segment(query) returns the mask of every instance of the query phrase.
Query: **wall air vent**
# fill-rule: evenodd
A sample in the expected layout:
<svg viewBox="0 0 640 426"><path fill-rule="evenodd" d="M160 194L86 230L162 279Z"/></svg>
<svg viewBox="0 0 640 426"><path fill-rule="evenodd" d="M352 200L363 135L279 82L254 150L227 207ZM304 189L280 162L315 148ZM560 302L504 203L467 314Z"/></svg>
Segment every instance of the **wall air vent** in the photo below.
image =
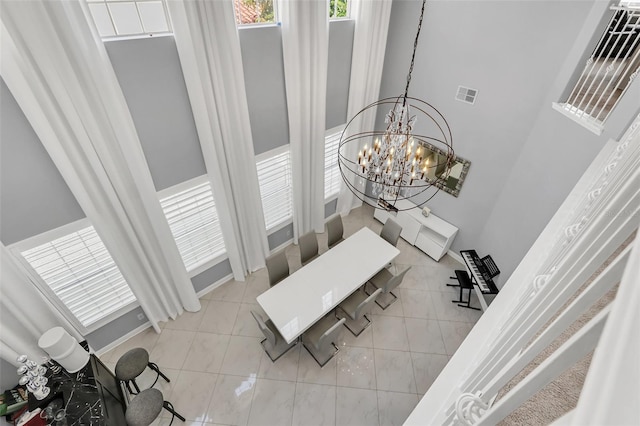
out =
<svg viewBox="0 0 640 426"><path fill-rule="evenodd" d="M456 100L471 104L474 104L478 91L475 89L468 88L463 86L458 86L457 94L455 98Z"/></svg>

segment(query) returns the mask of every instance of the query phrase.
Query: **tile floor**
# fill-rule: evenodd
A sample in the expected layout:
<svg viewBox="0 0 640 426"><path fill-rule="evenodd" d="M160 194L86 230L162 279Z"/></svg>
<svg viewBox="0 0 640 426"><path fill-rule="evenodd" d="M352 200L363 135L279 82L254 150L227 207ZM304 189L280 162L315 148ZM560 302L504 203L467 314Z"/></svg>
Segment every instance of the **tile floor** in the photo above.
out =
<svg viewBox="0 0 640 426"><path fill-rule="evenodd" d="M457 290L444 286L453 270L461 266L448 255L436 262L401 239L397 245L401 252L395 264L413 266L396 293L400 298L384 312L376 304L371 316L372 325L357 338L344 328L339 344L340 352L322 370L300 343L273 364L258 343L263 339L250 313L251 308L263 313L255 297L269 288L266 268L255 272L244 282L229 281L201 298L202 308L198 313L185 313L177 320L164 324L161 335L149 328L103 355L100 359L113 369L120 355L134 347L146 347L151 358L171 380L169 384L160 380L156 386L187 420L186 425L368 425L401 425L434 380L480 316L480 312L457 307L451 300L457 297ZM364 206L343 219L346 237L365 225L378 233L382 226L373 218L373 209ZM301 266L296 245L287 247L287 255L293 271ZM154 378L148 369L139 381L144 386ZM321 251L326 250L326 234L318 235ZM170 419L162 417L153 425L167 425Z"/></svg>

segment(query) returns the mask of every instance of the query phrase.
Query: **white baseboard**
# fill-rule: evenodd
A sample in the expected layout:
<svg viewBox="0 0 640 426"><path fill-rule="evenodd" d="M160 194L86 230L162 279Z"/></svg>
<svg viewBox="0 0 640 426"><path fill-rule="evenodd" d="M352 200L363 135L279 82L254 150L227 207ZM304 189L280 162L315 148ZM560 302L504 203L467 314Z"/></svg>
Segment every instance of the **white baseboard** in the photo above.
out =
<svg viewBox="0 0 640 426"><path fill-rule="evenodd" d="M448 250L447 254L463 265L465 264L463 258L457 253L452 250Z"/></svg>
<svg viewBox="0 0 640 426"><path fill-rule="evenodd" d="M95 353L98 357L109 351L124 342L152 326L150 322L147 321L128 333L112 342L104 347L100 349L95 351ZM228 281L233 278L233 274L228 274L228 275L220 279L203 289L196 293L199 298L213 290Z"/></svg>

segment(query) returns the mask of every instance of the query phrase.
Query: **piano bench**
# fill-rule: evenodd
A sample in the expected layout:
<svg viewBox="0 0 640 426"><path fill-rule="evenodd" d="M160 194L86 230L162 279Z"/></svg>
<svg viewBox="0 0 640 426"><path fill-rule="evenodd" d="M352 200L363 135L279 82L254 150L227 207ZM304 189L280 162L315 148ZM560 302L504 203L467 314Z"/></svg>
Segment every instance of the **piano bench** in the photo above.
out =
<svg viewBox="0 0 640 426"><path fill-rule="evenodd" d="M480 308L472 307L470 306L471 290L473 290L473 284L469 275L466 270L455 270L455 277L451 277L451 279L455 279L459 282L456 284L447 284L447 286L453 286L460 287L459 300L453 300L452 303L457 303L458 306L476 310L480 310ZM468 290L467 297L467 301L463 300L463 290Z"/></svg>

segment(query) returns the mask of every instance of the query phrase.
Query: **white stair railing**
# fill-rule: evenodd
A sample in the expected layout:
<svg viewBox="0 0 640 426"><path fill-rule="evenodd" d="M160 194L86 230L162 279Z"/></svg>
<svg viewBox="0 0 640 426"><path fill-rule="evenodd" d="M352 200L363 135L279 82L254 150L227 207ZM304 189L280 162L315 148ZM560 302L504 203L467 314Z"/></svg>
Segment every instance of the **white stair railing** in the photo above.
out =
<svg viewBox="0 0 640 426"><path fill-rule="evenodd" d="M599 345L601 333L606 324L618 316L615 303L602 311L554 352L551 356L493 405L498 392L556 338L616 284L620 282L625 266L638 261L631 258L631 248L627 246L588 286L584 285L601 266L638 228L640 221L640 115L619 142L610 141L586 172L501 291L408 419L405 425L440 424L495 424L516 409L529 397ZM637 333L626 337L632 342L638 342ZM633 277L620 285L634 286ZM628 399L629 389L619 397ZM581 287L585 288L576 298L576 293ZM640 256L636 248L633 256Z"/></svg>
<svg viewBox="0 0 640 426"><path fill-rule="evenodd" d="M638 336L638 325L640 325L640 287L639 283L640 271L640 238L636 238L634 252L629 260L616 298L612 303L610 314L595 352L576 408L572 413L568 423L572 425L597 424L640 424L640 412L637 405L640 401L638 386L640 379L640 340Z"/></svg>

